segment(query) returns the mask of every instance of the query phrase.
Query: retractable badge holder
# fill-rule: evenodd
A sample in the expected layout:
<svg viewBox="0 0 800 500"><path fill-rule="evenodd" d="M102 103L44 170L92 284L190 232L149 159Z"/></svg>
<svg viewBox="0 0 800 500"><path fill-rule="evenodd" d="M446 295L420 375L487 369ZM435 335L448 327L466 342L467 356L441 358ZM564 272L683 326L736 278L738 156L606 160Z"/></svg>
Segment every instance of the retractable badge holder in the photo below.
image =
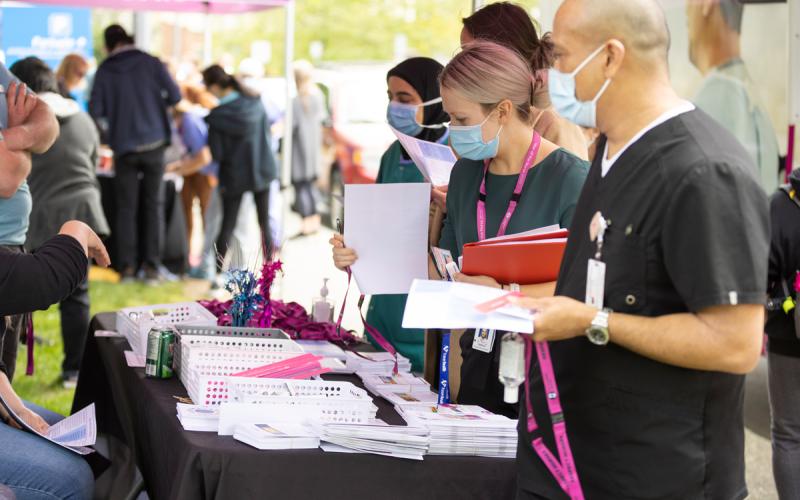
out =
<svg viewBox="0 0 800 500"><path fill-rule="evenodd" d="M504 402L511 404L517 403L519 398L519 386L525 381L525 361L524 356L525 344L521 335L513 332L503 336L500 345L499 378L500 382L504 385Z"/></svg>
<svg viewBox="0 0 800 500"><path fill-rule="evenodd" d="M602 252L605 234L610 224L598 210L594 216L589 226L590 237L592 241L596 242L596 251L594 257L589 259L588 263L586 287L586 296L585 300L586 304L594 307L599 310L603 309L606 264L602 260Z"/></svg>

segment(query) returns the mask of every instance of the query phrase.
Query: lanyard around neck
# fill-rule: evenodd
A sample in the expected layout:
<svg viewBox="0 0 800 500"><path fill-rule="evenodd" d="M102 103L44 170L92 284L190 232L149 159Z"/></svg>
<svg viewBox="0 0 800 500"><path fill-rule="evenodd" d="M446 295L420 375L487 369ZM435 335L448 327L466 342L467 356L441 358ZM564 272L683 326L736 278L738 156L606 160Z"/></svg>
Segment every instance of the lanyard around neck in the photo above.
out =
<svg viewBox="0 0 800 500"><path fill-rule="evenodd" d="M501 236L505 235L509 222L515 211L525 184L527 175L533 166L536 157L541 143L541 137L538 133L534 131L532 140L524 161L523 167L518 177L515 188L505 214L500 224L498 231L497 236ZM480 188L479 197L477 205L477 220L478 238L481 241L486 239L486 180L488 175L490 160L486 159L484 163L484 173Z"/></svg>

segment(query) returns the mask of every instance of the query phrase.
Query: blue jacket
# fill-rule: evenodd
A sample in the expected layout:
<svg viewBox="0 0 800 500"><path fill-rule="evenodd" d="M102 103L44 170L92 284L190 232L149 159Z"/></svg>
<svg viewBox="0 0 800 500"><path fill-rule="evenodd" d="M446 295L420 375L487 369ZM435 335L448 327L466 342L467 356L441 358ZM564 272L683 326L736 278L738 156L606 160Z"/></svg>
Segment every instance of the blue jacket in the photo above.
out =
<svg viewBox="0 0 800 500"><path fill-rule="evenodd" d="M110 55L99 67L95 76L89 104L89 112L96 122L104 140L114 151L116 155L153 149L158 146L169 144L171 136L167 107L177 104L181 97L179 89L160 60L135 48L130 48Z"/></svg>

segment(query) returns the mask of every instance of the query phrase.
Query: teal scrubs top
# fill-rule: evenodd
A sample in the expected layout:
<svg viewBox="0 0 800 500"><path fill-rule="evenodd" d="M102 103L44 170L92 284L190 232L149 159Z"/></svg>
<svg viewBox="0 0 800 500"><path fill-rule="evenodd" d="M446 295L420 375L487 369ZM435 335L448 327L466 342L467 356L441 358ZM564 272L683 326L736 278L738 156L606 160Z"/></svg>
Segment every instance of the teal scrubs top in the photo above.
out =
<svg viewBox="0 0 800 500"><path fill-rule="evenodd" d="M413 372L421 372L424 367L424 329L405 329L401 326L407 298L405 294L399 295L372 295L367 314L367 322L378 330L397 351L411 360ZM402 154L402 148L399 141L395 141L382 156L376 183L408 183L425 182L424 178L412 161L403 159ZM374 340L370 338L372 344L378 347Z"/></svg>

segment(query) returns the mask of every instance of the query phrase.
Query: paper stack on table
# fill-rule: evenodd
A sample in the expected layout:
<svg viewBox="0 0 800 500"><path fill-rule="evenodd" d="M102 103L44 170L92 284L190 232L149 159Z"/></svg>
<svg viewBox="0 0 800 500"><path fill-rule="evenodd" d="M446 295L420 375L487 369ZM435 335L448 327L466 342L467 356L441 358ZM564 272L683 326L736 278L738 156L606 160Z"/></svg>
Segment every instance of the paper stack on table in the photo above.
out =
<svg viewBox="0 0 800 500"><path fill-rule="evenodd" d="M365 387L373 394L378 395L386 391L406 393L430 392L430 386L425 379L406 373L391 374L387 376L366 372L356 373L361 379Z"/></svg>
<svg viewBox="0 0 800 500"><path fill-rule="evenodd" d="M320 440L310 428L301 424L282 422L275 422L271 423L265 423L245 424L237 426L232 437L237 440L259 449L264 450L299 449L313 449L319 447Z"/></svg>
<svg viewBox="0 0 800 500"><path fill-rule="evenodd" d="M403 418L412 426L427 428L430 432L430 442L429 455L458 455L503 458L515 458L517 446L517 421L503 416L494 414L478 406L464 405L411 404L396 407Z"/></svg>
<svg viewBox="0 0 800 500"><path fill-rule="evenodd" d="M217 432L219 423L219 407L209 407L198 405L192 405L181 403L177 403L176 407L177 411L177 416L184 429L190 431Z"/></svg>
<svg viewBox="0 0 800 500"><path fill-rule="evenodd" d="M316 423L312 425L322 441L357 452L367 453L402 458L421 460L428 449L429 431L423 427L376 425L364 424L322 424ZM341 451L326 447L323 443L322 450Z"/></svg>
<svg viewBox="0 0 800 500"><path fill-rule="evenodd" d="M408 404L430 403L435 404L438 402L438 394L428 390L425 392L396 392L388 390L384 390L378 394L398 408Z"/></svg>
<svg viewBox="0 0 800 500"><path fill-rule="evenodd" d="M394 365L395 360L393 355L387 352L360 352L357 354L353 352L347 352L347 367L355 372L359 372L385 376L392 376ZM411 370L411 364L410 359L398 353L397 355L398 371L401 373L409 373Z"/></svg>
<svg viewBox="0 0 800 500"><path fill-rule="evenodd" d="M300 345L306 353L310 353L323 358L321 364L323 368L328 368L333 373L354 373L351 369L346 366L347 355L343 349L328 341L304 340L296 340L296 343Z"/></svg>

